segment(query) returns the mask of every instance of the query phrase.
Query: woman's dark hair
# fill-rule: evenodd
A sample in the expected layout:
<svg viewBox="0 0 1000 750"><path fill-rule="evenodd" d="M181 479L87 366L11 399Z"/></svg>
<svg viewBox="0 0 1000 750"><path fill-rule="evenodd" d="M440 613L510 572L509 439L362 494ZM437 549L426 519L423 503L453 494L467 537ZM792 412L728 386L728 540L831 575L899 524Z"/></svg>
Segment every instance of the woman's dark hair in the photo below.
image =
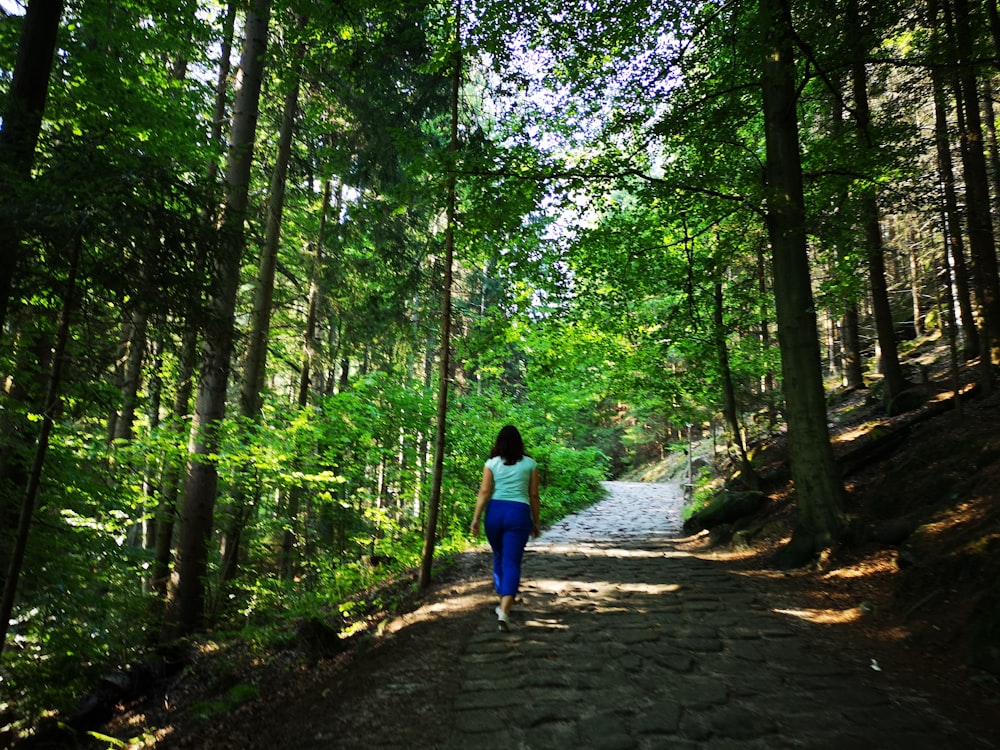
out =
<svg viewBox="0 0 1000 750"><path fill-rule="evenodd" d="M490 458L498 456L502 457L505 465L512 465L518 463L525 455L524 445L522 437L517 428L511 425L507 425L500 430L490 455Z"/></svg>

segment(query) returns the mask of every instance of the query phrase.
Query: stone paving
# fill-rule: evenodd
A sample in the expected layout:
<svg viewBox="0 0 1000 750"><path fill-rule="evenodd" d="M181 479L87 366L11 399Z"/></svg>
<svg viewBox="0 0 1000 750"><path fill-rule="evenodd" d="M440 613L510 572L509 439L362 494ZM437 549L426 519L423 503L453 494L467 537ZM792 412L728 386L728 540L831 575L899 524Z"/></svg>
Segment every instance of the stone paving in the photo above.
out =
<svg viewBox="0 0 1000 750"><path fill-rule="evenodd" d="M714 563L685 554L679 547L681 497L673 485L609 483L611 498L565 520L530 543L524 564L523 599L515 609L511 633L498 633L492 611L483 613L482 629L468 641L460 658L465 680L456 700L448 750L595 748L603 750L715 748L922 749L993 747L940 715L923 695L896 687L858 657L821 655L788 617L771 611L745 580Z"/></svg>

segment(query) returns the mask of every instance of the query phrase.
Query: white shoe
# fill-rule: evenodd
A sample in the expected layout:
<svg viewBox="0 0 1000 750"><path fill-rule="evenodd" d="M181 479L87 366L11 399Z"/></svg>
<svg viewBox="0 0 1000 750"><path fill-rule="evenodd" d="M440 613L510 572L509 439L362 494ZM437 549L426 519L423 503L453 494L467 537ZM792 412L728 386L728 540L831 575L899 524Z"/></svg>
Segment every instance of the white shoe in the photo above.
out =
<svg viewBox="0 0 1000 750"><path fill-rule="evenodd" d="M494 609L498 619L498 629L502 632L508 632L510 623L508 614L502 610L502 609L499 605Z"/></svg>

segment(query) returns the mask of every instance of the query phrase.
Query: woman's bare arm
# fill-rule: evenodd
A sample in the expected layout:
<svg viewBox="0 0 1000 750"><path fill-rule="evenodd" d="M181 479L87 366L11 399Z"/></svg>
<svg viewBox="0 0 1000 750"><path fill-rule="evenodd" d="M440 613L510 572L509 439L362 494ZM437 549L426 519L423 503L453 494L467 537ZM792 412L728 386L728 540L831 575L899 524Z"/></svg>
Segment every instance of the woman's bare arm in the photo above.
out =
<svg viewBox="0 0 1000 750"><path fill-rule="evenodd" d="M494 485L494 481L492 472L488 467L484 465L480 488L479 489L472 522L470 528L473 535L478 537L481 517L492 496Z"/></svg>

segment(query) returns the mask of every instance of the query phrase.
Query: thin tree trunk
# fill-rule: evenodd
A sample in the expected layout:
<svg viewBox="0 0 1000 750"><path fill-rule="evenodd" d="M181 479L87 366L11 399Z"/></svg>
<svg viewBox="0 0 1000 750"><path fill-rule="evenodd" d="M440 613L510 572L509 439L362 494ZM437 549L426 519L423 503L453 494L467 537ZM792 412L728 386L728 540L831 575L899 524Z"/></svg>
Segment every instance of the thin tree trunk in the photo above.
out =
<svg viewBox="0 0 1000 750"><path fill-rule="evenodd" d="M285 199L286 183L298 108L299 86L299 71L305 52L305 46L299 42L294 60L293 80L285 97L276 155L270 181L265 238L260 255L244 376L240 396L241 416L251 420L258 420L261 408L261 396L265 379L267 352L273 303L274 282L281 234L281 225Z"/></svg>
<svg viewBox="0 0 1000 750"><path fill-rule="evenodd" d="M341 356L340 360L339 375L337 379L337 393L343 393L349 388L350 366L350 359L346 353ZM341 341L341 347L343 342Z"/></svg>
<svg viewBox="0 0 1000 750"><path fill-rule="evenodd" d="M826 349L825 357L827 364L827 374L831 377L842 378L842 370L843 360L840 351L837 323L828 311L823 315L822 322L822 328L824 336Z"/></svg>
<svg viewBox="0 0 1000 750"><path fill-rule="evenodd" d="M950 254L949 247L952 239L949 232L947 216L942 216L942 225L944 240L941 271L939 277L938 309L944 308L941 315L943 328L948 342L954 400L956 411L960 417L963 411L961 399L961 390L958 348L958 341L955 311L955 302L953 294L954 285L952 281L954 274L954 268L950 262ZM942 305L940 297L945 297Z"/></svg>
<svg viewBox="0 0 1000 750"><path fill-rule="evenodd" d="M120 409L115 413L112 443L131 442L134 436L134 425L147 342L148 314L138 305L131 312L122 372ZM129 545L138 548L142 546L143 522L137 521L129 525L127 536ZM146 516L145 509L139 508L139 517Z"/></svg>
<svg viewBox="0 0 1000 750"><path fill-rule="evenodd" d="M763 301L767 299L771 292L767 282L769 276L766 255L766 248L763 242L758 244L757 251L757 259L758 287L761 303L761 309L759 325L759 335L762 349L766 352L771 348L771 342L770 321L767 315L767 308ZM777 420L777 411L775 401L775 373L769 365L765 371L761 385L766 399L768 420L769 426L773 426Z"/></svg>
<svg viewBox="0 0 1000 750"><path fill-rule="evenodd" d="M838 323L841 348L843 385L849 389L865 388L862 351L860 341L860 330L857 295L852 293L851 297L845 301L847 305ZM842 137L846 129L843 97L836 91L833 97L831 117L833 134L838 137ZM838 243L837 251L839 259L843 261L846 250L842 243ZM841 196L842 200L847 198L847 190Z"/></svg>
<svg viewBox="0 0 1000 750"><path fill-rule="evenodd" d="M961 135L966 194L968 230L974 275L982 308L983 328L981 335L981 385L985 393L991 393L993 384L992 362L1000 362L1000 284L990 208L988 177L983 146L983 132L975 67L967 57L973 49L968 0L953 0L955 48L960 64L958 71L959 85L959 105L965 114L965 127Z"/></svg>
<svg viewBox="0 0 1000 750"><path fill-rule="evenodd" d="M73 242L60 322L39 434L35 443L34 455L23 500L15 541L4 581L2 595L0 599L0 657L5 646L22 568L42 475L42 471L56 412L59 405L62 373L67 357L71 313L75 304L77 275L82 246L82 237L77 236Z"/></svg>
<svg viewBox="0 0 1000 750"><path fill-rule="evenodd" d="M316 332L319 316L321 272L324 256L324 247L330 200L332 193L332 181L328 179L324 184L321 211L310 280L307 302L307 317L303 340L303 353L298 390L298 405L303 408L308 402L308 397L311 386L312 363L315 356L315 346Z"/></svg>
<svg viewBox="0 0 1000 750"><path fill-rule="evenodd" d="M110 386L120 393L124 390L124 363L127 356L130 334L129 325L123 325L119 330L116 354L108 381ZM119 412L118 408L110 408L106 430L106 443L105 448L109 451L116 434Z"/></svg>
<svg viewBox="0 0 1000 750"><path fill-rule="evenodd" d="M423 550L418 585L419 589L424 590L430 585L437 529L443 474L450 367L450 338L452 311L451 297L452 293L456 196L456 180L455 165L458 149L458 108L462 69L460 22L461 16L461 0L457 0L455 10L454 64L452 73L451 134L449 145L448 173L446 179L447 193L445 241L441 322L441 337L434 461L431 492L428 503Z"/></svg>
<svg viewBox="0 0 1000 750"><path fill-rule="evenodd" d="M742 428L739 420L735 389L733 382L726 337L723 302L723 288L721 279L716 279L714 284L713 307L713 317L716 348L723 384L723 407L724 417L733 435L733 441L737 449L740 468L740 479L748 487L754 489L759 487L759 478L751 465L742 436Z"/></svg>
<svg viewBox="0 0 1000 750"><path fill-rule="evenodd" d="M910 272L912 311L915 333L920 336L925 335L924 315L922 307L921 287L923 279L920 264L920 256L918 244L911 232L907 232L909 238L908 245L910 265Z"/></svg>
<svg viewBox="0 0 1000 750"><path fill-rule="evenodd" d="M182 466L171 458L164 467L156 513L156 532L152 581L153 589L162 600L167 597L174 532L177 516L177 503L181 485ZM198 338L197 330L192 322L188 322L182 339L178 360L178 376L172 411L173 417L171 428L179 437L187 422L193 390Z"/></svg>
<svg viewBox="0 0 1000 750"><path fill-rule="evenodd" d="M230 0L226 6L226 11L222 23L222 30L223 34L219 58L219 63L216 80L213 115L209 138L211 144L220 144L223 136L223 130L227 120L227 94L229 90L229 80L231 72L231 56L234 37L237 8L240 3L236 0ZM211 159L208 166L207 181L210 183L214 181L219 169L217 160Z"/></svg>
<svg viewBox="0 0 1000 750"><path fill-rule="evenodd" d="M792 55L793 30L790 12L782 0L760 0L760 20L764 41L762 77L766 151L767 224L772 245L774 284L791 462L797 508L796 524L791 543L782 556L787 564L800 563L838 542L844 528L843 491L828 434L815 309L812 295L806 237L801 161L799 143L794 61Z"/></svg>
<svg viewBox="0 0 1000 750"><path fill-rule="evenodd" d="M211 307L207 314L195 416L192 428L176 564L176 575L170 588L164 635L169 638L190 633L201 623L205 609L205 585L208 545L211 536L218 477L216 458L220 445L219 429L225 414L226 395L235 335L235 309L241 262L245 244L244 231L261 90L265 66L270 0L254 0L252 8L247 11L240 80L234 105L230 146L226 172L227 194L221 231L223 236L215 267Z"/></svg>
<svg viewBox="0 0 1000 750"><path fill-rule="evenodd" d="M135 413L138 402L138 395L141 383L143 362L145 357L148 316L144 310L137 308L132 311L128 344L123 373L123 386L121 396L121 408L117 419L114 440L132 440L135 420Z"/></svg>
<svg viewBox="0 0 1000 750"><path fill-rule="evenodd" d="M994 54L1000 59L1000 12L998 12L998 7L997 0L985 0L985 6L994 48Z"/></svg>
<svg viewBox="0 0 1000 750"><path fill-rule="evenodd" d="M843 360L845 386L849 388L862 388L866 387L864 382L860 340L859 316L856 304L851 304L843 314L840 324L840 332Z"/></svg>
<svg viewBox="0 0 1000 750"><path fill-rule="evenodd" d="M870 290L880 352L879 369L883 376L885 409L891 414L897 413L901 408L900 396L907 386L899 360L891 305L886 280L885 258L878 204L874 184L864 187L861 199L862 219L868 263ZM859 142L863 150L875 149L871 139L867 73L865 63L867 53L856 0L849 2L847 23L849 31L855 40L854 57L851 68L855 118Z"/></svg>
<svg viewBox="0 0 1000 750"><path fill-rule="evenodd" d="M998 145L991 76L986 74L982 79L982 117L985 125L986 143L988 154L988 173L992 188L992 206L994 223L1000 213L1000 145Z"/></svg>
<svg viewBox="0 0 1000 750"><path fill-rule="evenodd" d="M142 496L145 506L153 508L153 512L144 514L142 525L142 549L151 551L155 550L155 542L157 530L159 500L153 501L157 494L157 475L162 476L165 466L164 461L153 458L148 458L143 470ZM163 341L155 338L151 343L151 352L152 357L148 389L148 399L146 411L148 423L148 430L151 435L159 430L163 388L162 374L163 364ZM148 593L152 588L152 578L147 578L144 582L144 592ZM158 322L162 325L162 319Z"/></svg>
<svg viewBox="0 0 1000 750"><path fill-rule="evenodd" d="M328 178L324 183L321 212L315 245L315 253L312 266L307 304L307 317L303 340L303 353L296 402L299 409L304 409L309 402L311 371L319 308L321 277L321 271L323 264L326 227L332 190L332 181ZM282 536L279 564L279 575L284 580L290 580L295 570L296 529L299 523L298 517L300 512L302 491L297 487L292 487L289 491L284 530Z"/></svg>
<svg viewBox="0 0 1000 750"><path fill-rule="evenodd" d="M953 268L952 281L960 313L963 338L963 353L965 360L978 356L980 347L979 334L973 309L958 201L956 189L945 102L945 92L941 74L936 70L932 70L935 107L935 137L939 172L944 195L946 227L950 241L948 245Z"/></svg>

